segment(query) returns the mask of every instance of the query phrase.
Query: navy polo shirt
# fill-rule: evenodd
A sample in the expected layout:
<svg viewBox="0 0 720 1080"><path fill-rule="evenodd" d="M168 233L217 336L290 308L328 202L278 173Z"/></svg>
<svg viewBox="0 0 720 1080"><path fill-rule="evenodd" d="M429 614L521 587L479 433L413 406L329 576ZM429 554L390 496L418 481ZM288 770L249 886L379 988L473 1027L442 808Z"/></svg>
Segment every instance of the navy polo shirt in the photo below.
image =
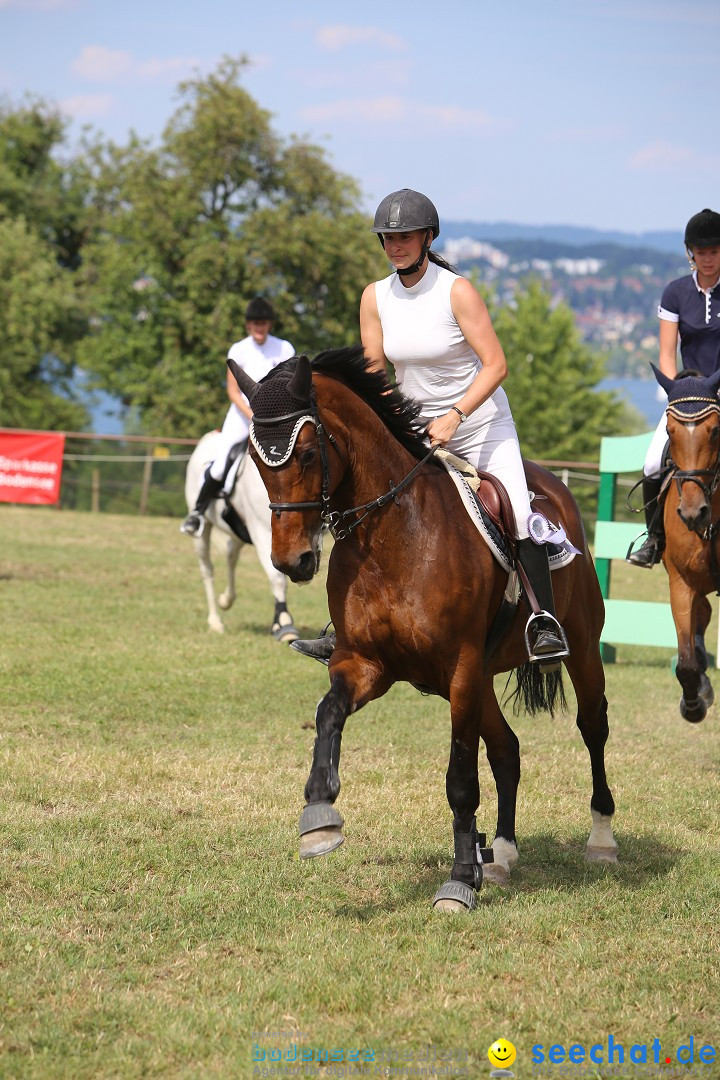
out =
<svg viewBox="0 0 720 1080"><path fill-rule="evenodd" d="M669 283L664 289L659 308L660 319L678 323L682 364L684 369L693 368L708 377L720 369L720 281L710 290L702 290L697 283L697 271Z"/></svg>

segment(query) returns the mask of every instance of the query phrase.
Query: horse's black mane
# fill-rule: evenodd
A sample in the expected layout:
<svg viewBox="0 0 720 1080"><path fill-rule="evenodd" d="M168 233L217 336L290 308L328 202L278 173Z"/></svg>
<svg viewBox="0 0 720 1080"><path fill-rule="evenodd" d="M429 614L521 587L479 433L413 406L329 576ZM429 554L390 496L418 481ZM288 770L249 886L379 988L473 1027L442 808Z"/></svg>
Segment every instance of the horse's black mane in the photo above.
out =
<svg viewBox="0 0 720 1080"><path fill-rule="evenodd" d="M342 381L369 405L399 442L414 456L419 459L427 454L430 444L424 439L421 426L416 422L421 406L403 395L397 387L391 383L384 373L369 371L366 366L367 362L362 344L348 347L325 351L316 356L311 362L312 369Z"/></svg>

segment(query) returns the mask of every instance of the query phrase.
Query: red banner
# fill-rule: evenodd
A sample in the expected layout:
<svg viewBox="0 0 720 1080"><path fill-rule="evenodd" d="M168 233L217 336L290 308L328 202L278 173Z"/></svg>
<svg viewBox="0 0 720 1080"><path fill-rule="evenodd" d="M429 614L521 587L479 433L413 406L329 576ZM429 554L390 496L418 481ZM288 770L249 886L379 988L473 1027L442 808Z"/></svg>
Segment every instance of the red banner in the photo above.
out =
<svg viewBox="0 0 720 1080"><path fill-rule="evenodd" d="M0 502L35 504L53 504L59 501L65 435L45 432L17 432L0 430Z"/></svg>

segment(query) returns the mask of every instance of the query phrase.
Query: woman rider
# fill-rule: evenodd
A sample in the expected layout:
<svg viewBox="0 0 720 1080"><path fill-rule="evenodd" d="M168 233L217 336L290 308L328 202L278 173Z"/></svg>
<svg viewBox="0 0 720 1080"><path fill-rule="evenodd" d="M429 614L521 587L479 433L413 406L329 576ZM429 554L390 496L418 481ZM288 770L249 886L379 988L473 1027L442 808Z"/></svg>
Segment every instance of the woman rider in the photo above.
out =
<svg viewBox="0 0 720 1080"><path fill-rule="evenodd" d="M360 304L360 334L370 368L385 373L387 360L393 364L402 393L421 404L420 419L426 426L431 444L444 447L480 469L496 475L506 488L514 512L518 555L545 615L530 622L530 661L544 661L569 655L564 637L555 616L547 547L530 538L528 523L531 510L517 434L502 382L507 374L506 359L483 300L469 280L461 277L429 247L440 231L437 209L425 195L407 188L389 194L378 206L373 227L395 272L386 278L366 286ZM295 649L326 661L334 643L331 636L316 642L293 642Z"/></svg>
<svg viewBox="0 0 720 1080"><path fill-rule="evenodd" d="M660 326L659 337L659 366L662 373L673 379L678 374L677 355L678 338L683 368L695 370L708 377L720 368L720 275L720 214L707 207L689 219L686 227L684 241L692 272L669 283L664 289L659 307ZM662 508L657 503L661 488L663 456L667 440L666 417L664 412L652 440L644 463L642 488L648 536L639 549L628 554L627 561L642 568L652 568L661 559L665 543Z"/></svg>

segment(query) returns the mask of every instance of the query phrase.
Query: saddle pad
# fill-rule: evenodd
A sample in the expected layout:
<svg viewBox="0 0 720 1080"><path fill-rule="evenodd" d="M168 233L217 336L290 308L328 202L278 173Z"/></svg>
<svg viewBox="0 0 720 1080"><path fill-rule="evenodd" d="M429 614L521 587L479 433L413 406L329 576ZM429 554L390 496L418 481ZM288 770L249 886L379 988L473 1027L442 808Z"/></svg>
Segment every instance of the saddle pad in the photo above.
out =
<svg viewBox="0 0 720 1080"><path fill-rule="evenodd" d="M479 503L473 489L473 482L477 488L477 474L470 464L462 460L462 471L453 463L460 460L449 454L440 451L436 456L440 459L454 483L473 523L488 545L496 560L508 574L511 569L507 548L494 524ZM568 565L575 556L575 552L570 550L564 545L547 544L550 569L555 570ZM471 474L475 475L474 482Z"/></svg>

